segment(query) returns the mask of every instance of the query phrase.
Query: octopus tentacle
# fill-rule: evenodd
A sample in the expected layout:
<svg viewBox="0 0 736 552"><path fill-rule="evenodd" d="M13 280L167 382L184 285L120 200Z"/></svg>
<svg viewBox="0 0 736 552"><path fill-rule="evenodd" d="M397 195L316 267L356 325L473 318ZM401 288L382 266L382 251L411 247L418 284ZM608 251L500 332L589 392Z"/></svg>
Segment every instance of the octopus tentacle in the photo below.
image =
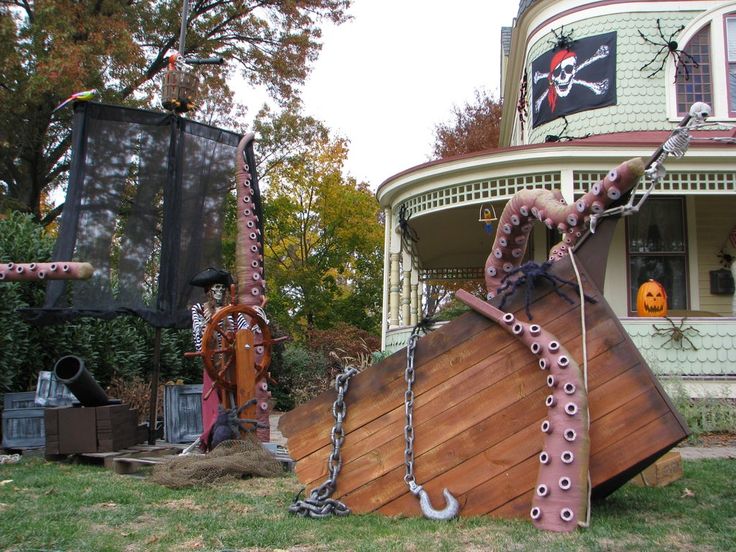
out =
<svg viewBox="0 0 736 552"><path fill-rule="evenodd" d="M34 280L87 279L92 276L94 269L91 264L84 262L63 262L41 263L9 263L0 264L0 281L27 281Z"/></svg>
<svg viewBox="0 0 736 552"><path fill-rule="evenodd" d="M238 303L254 307L263 307L266 301L263 265L263 238L261 234L261 225L257 213L255 192L251 184L252 176L245 155L246 149L254 140L254 134L250 133L242 138L237 148L236 171L238 229L236 247L236 271L238 282ZM270 407L269 401L271 397L266 379L257 380L255 388L257 429L256 433L259 439L266 442L270 441L270 425L269 421ZM261 362L264 351L263 346L256 346L255 354L257 363Z"/></svg>
<svg viewBox="0 0 736 552"><path fill-rule="evenodd" d="M512 313L506 313L460 289L456 294L457 298L478 312L496 322L509 333L528 346L531 353L537 357L541 373L545 375L549 393L545 400L548 416L540 425L543 435L543 449L539 456L539 468L530 515L535 526L540 529L563 532L573 530L587 519L589 482L588 477L590 448L589 429L588 397L582 370L557 338L537 324L529 324L516 319Z"/></svg>
<svg viewBox="0 0 736 552"><path fill-rule="evenodd" d="M534 219L539 220L549 228L559 230L563 235L563 240L551 249L548 259L555 261L567 255L568 249L574 247L585 231L589 223L591 214L599 214L634 186L644 171L644 163L639 157L625 162L609 172L602 180L592 186L591 190L571 205L565 203L559 191L541 190L522 190L515 194L506 205L500 218L494 243L485 265L485 281L489 299L495 296L505 276L520 264L525 251Z"/></svg>

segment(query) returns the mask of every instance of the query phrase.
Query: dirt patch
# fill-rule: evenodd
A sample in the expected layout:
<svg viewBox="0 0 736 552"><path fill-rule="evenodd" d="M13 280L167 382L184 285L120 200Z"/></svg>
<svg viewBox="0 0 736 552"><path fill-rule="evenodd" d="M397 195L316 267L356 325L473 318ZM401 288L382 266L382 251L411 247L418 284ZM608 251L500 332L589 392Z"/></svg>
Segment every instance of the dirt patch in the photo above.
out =
<svg viewBox="0 0 736 552"><path fill-rule="evenodd" d="M699 435L696 441L697 446L708 447L736 447L736 433L708 433Z"/></svg>
<svg viewBox="0 0 736 552"><path fill-rule="evenodd" d="M171 500L161 503L160 506L164 508L168 508L174 510L203 511L205 507L196 503L196 502L191 499L174 499L176 500Z"/></svg>

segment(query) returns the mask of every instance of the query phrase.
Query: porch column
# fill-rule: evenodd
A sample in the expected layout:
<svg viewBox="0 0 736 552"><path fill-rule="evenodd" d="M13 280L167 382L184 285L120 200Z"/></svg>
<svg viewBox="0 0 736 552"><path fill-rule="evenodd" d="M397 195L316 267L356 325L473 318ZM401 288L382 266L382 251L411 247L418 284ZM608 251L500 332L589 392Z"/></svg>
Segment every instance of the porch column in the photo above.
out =
<svg viewBox="0 0 736 552"><path fill-rule="evenodd" d="M390 253L390 286L389 309L389 328L393 328L399 326L399 311L400 289L400 253Z"/></svg>
<svg viewBox="0 0 736 552"><path fill-rule="evenodd" d="M402 270L403 274L401 296L401 324L405 326L410 324L411 283L412 265L412 259L410 254L404 251L402 254Z"/></svg>
<svg viewBox="0 0 736 552"><path fill-rule="evenodd" d="M420 322L424 315L423 302L423 281L420 279L418 279L417 292L417 318Z"/></svg>
<svg viewBox="0 0 736 552"><path fill-rule="evenodd" d="M569 206L575 202L574 195L574 175L572 169L562 169L560 173L560 190L563 197Z"/></svg>
<svg viewBox="0 0 736 552"><path fill-rule="evenodd" d="M417 325L420 309L418 302L418 271L415 269L413 269L411 275L411 283L410 306L410 325L413 326Z"/></svg>
<svg viewBox="0 0 736 552"><path fill-rule="evenodd" d="M391 239L392 217L391 209L385 207L384 212L384 254L383 275L382 298L381 323L381 350L385 350L386 344L386 336L389 324L389 303L391 266L390 262L391 250Z"/></svg>

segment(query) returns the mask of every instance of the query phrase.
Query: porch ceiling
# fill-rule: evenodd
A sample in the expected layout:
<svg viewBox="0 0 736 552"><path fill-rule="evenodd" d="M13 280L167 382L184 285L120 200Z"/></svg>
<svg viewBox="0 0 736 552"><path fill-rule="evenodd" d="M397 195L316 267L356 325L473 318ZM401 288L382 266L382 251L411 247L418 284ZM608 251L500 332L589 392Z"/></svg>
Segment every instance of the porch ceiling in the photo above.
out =
<svg viewBox="0 0 736 552"><path fill-rule="evenodd" d="M484 228L484 224L478 221L480 205L471 205L427 213L410 219L410 224L416 231L419 238L417 249L421 264L425 269L454 267L455 268L483 267L490 252L495 234L495 222L493 234L489 235ZM502 206L496 206L496 210L500 217Z"/></svg>

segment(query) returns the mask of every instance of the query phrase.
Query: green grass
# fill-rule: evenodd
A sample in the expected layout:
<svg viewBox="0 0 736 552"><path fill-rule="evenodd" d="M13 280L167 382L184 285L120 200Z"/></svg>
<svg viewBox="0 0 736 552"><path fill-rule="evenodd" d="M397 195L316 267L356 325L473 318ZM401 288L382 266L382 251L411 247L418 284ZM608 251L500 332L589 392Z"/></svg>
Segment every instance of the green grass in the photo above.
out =
<svg viewBox="0 0 736 552"><path fill-rule="evenodd" d="M686 461L684 478L664 488L641 488L627 485L602 502L593 504L591 528L570 534L545 533L534 529L530 522L475 518L442 523L418 519L394 519L371 515L323 520L302 519L289 515L286 509L301 486L292 475L274 479L239 480L215 487L173 491L141 478L117 475L103 468L24 459L20 464L0 465L0 550L20 551L49 550L80 551L290 550L295 551L329 550L380 551L531 550L538 551L603 550L685 550L710 551L733 550L736 542L736 462L732 460Z"/></svg>

